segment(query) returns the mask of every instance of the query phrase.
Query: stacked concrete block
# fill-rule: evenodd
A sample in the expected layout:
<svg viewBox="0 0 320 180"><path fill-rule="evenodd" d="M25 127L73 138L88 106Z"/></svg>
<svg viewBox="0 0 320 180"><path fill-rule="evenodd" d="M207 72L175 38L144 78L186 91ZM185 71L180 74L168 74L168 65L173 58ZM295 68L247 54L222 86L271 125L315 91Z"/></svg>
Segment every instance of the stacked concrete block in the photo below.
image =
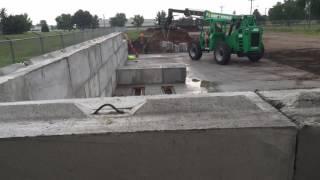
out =
<svg viewBox="0 0 320 180"><path fill-rule="evenodd" d="M186 65L184 64L177 64L155 65L147 65L147 64L143 66L124 66L120 68L117 69L117 81L118 85L134 85L157 84L165 84L180 83L184 83L186 78L187 73L186 70Z"/></svg>
<svg viewBox="0 0 320 180"><path fill-rule="evenodd" d="M35 58L33 65L21 69L5 76L0 76L0 92L1 94L0 101L14 101L39 100L73 98L79 98L98 97L103 95L107 90L110 94L116 87L108 87L108 85L117 86L114 82L117 67L121 66L127 61L127 44L123 39L121 33L114 33L100 38L67 48L65 52L54 52L50 54Z"/></svg>
<svg viewBox="0 0 320 180"><path fill-rule="evenodd" d="M299 131L297 139L297 149L295 169L295 180L309 180L320 179L320 173L319 168L320 156L319 151L320 153L320 89L312 89L310 90L285 90L279 91L261 92L265 99L271 103L290 118L299 127Z"/></svg>
<svg viewBox="0 0 320 180"><path fill-rule="evenodd" d="M193 95L189 96L183 95L144 97L135 97L71 100L4 104L0 104L0 113L4 116L0 116L0 179L81 179L145 179L162 180L193 179L210 180L214 179L227 180L241 179L250 180L291 180L294 172L295 146L297 130L292 122L253 93L223 93L219 94ZM95 109L106 102L110 103L119 108L125 109L125 114L118 115L112 109L106 108L101 111L99 115L91 115ZM14 122L12 118L19 120Z"/></svg>

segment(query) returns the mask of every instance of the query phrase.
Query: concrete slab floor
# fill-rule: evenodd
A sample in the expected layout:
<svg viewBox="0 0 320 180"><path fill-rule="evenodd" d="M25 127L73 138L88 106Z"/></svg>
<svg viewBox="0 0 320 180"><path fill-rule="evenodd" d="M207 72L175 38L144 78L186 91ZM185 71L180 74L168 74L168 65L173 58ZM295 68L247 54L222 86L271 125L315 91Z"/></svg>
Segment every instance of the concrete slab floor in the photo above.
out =
<svg viewBox="0 0 320 180"><path fill-rule="evenodd" d="M205 53L200 61L191 61L187 53L175 53L173 54L157 54L141 55L137 61L129 62L128 61L127 66L140 66L162 64L182 63L187 65L187 77L186 84L177 84L173 86L178 89L175 93L188 94L193 94L211 92L224 92L241 91L268 90L297 89L312 88L320 87L320 76L295 68L270 61L267 59L263 59L258 63L252 63L246 58L238 58L237 56L233 56L229 65L225 66L218 65L214 62L212 53ZM151 86L146 86L146 92L150 93L145 95L157 94L162 85L153 85ZM131 87L122 87L118 87L119 93L115 94L121 96L125 90ZM151 91L147 89L151 87Z"/></svg>

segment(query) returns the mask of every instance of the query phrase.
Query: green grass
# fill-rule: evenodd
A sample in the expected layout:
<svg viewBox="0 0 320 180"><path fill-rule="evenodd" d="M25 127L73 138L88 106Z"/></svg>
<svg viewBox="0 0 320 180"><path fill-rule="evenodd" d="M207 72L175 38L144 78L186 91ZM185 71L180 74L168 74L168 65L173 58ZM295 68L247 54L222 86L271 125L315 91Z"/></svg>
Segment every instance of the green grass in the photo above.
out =
<svg viewBox="0 0 320 180"><path fill-rule="evenodd" d="M266 32L283 32L296 34L300 34L312 36L320 36L320 25L313 25L310 27L303 25L295 25L293 26L265 26L264 28Z"/></svg>
<svg viewBox="0 0 320 180"><path fill-rule="evenodd" d="M24 39L22 40L18 40L13 42L14 49L15 55L15 63L24 61L36 56L53 51L60 49L62 49L62 44L61 39L59 35L62 32L56 31L46 33L34 32L30 32L22 34L12 35L0 35L0 67L2 67L14 63L11 53L10 43L4 40ZM78 33L67 32L63 32L64 36L64 41L65 47L78 43L82 40L82 34ZM43 36L43 52L42 52L40 40L39 35ZM77 32L79 31L74 31Z"/></svg>
<svg viewBox="0 0 320 180"><path fill-rule="evenodd" d="M131 39L129 40L133 40L132 41L137 39L139 36L140 32L143 32L139 30L129 30L125 33L127 33L129 38Z"/></svg>

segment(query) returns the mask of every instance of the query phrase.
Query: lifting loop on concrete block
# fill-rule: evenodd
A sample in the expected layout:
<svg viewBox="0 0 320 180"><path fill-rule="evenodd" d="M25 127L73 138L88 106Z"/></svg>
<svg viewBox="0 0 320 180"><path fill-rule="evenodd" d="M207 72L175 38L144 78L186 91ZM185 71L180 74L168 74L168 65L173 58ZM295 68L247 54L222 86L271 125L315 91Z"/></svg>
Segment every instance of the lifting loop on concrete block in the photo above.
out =
<svg viewBox="0 0 320 180"><path fill-rule="evenodd" d="M93 113L91 114L95 115L99 114L99 111L105 107L107 106L112 108L113 109L118 113L120 114L124 114L125 112L121 110L120 110L111 104L105 104L101 106Z"/></svg>

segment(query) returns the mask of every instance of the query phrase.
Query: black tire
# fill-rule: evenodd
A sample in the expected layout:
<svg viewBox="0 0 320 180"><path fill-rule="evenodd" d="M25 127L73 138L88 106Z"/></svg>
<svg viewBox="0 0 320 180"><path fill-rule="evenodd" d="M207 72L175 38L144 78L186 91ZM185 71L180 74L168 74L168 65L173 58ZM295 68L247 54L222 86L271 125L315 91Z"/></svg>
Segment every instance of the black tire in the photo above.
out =
<svg viewBox="0 0 320 180"><path fill-rule="evenodd" d="M189 55L192 60L197 61L201 59L202 55L202 51L199 43L195 42L191 42L188 47L188 51Z"/></svg>
<svg viewBox="0 0 320 180"><path fill-rule="evenodd" d="M264 45L261 50L261 52L253 54L249 54L248 57L251 62L259 62L260 60L264 55Z"/></svg>
<svg viewBox="0 0 320 180"><path fill-rule="evenodd" d="M231 50L229 46L225 43L223 42L219 42L216 47L214 51L214 58L217 64L222 65L227 65L229 63L231 56Z"/></svg>

